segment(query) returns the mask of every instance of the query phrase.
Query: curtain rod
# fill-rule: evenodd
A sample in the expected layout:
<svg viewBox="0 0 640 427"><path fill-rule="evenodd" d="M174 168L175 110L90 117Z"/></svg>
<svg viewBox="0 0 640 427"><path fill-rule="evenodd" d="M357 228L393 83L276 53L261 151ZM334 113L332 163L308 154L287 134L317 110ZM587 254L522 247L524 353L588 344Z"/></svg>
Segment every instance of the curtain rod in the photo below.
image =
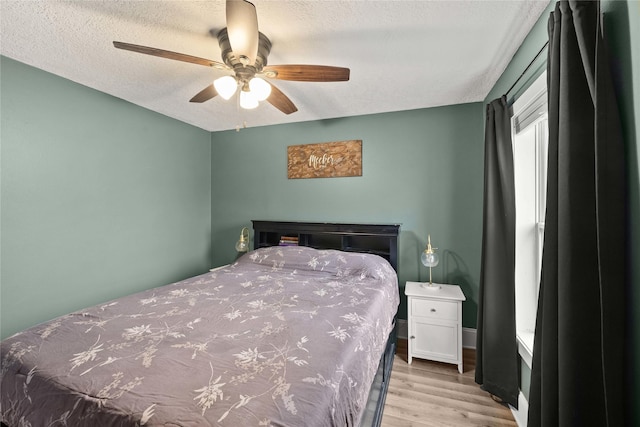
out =
<svg viewBox="0 0 640 427"><path fill-rule="evenodd" d="M525 74L533 64L547 46L548 46L549 42L547 41L538 52L527 66L520 76L519 76L513 84L508 90L505 94L505 96L507 96L511 90L512 90Z"/></svg>

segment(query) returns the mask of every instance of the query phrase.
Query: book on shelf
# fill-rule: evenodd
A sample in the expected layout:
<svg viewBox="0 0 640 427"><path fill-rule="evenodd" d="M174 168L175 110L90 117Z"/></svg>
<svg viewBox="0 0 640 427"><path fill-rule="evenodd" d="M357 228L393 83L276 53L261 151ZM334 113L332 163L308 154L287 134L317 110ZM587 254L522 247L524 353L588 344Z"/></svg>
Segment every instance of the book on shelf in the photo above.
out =
<svg viewBox="0 0 640 427"><path fill-rule="evenodd" d="M280 238L279 245L282 246L297 246L298 244L298 237L296 236L281 236Z"/></svg>

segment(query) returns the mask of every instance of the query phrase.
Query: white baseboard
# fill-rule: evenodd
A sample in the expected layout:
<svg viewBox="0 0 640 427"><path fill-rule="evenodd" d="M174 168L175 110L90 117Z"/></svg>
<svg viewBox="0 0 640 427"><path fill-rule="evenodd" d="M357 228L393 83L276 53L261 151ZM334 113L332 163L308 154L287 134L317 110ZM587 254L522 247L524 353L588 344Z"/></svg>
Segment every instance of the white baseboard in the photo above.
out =
<svg viewBox="0 0 640 427"><path fill-rule="evenodd" d="M462 330L462 340L464 348L476 349L476 329L463 327ZM398 319L397 323L398 325L398 330L397 334L398 338L404 339L408 339L408 327L407 320L403 319Z"/></svg>
<svg viewBox="0 0 640 427"><path fill-rule="evenodd" d="M528 409L528 402L522 392L520 392L518 398L518 410L509 405L513 415L516 422L519 427L527 427Z"/></svg>

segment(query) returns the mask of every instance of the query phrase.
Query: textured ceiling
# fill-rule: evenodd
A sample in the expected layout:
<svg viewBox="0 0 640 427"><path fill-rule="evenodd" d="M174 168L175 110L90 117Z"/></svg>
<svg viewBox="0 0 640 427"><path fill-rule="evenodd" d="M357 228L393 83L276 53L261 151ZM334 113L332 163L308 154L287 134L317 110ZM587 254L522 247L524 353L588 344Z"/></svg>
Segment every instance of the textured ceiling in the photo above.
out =
<svg viewBox="0 0 640 427"><path fill-rule="evenodd" d="M265 102L254 110L240 110L234 97L229 102L217 97L203 104L189 103L190 99L223 73L212 68L115 49L112 44L113 40L153 47L221 61L220 50L215 34L225 26L225 0L123 1L82 0L76 1L0 0L0 48L3 55L209 131L228 130L245 123L250 127L482 101L492 87L547 4L549 0L381 1L255 0L260 31L273 43L268 64L314 64L347 67L352 70L349 82L321 83L273 81L298 107L298 112L287 116Z"/></svg>

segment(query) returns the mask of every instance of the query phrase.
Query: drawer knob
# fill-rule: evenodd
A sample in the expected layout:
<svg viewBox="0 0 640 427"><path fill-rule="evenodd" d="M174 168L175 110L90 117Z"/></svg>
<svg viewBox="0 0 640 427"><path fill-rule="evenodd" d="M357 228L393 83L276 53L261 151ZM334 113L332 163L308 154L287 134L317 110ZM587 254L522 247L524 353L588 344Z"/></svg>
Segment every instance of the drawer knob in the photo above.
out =
<svg viewBox="0 0 640 427"><path fill-rule="evenodd" d="M432 313L437 311L436 310L435 308L431 308L430 310Z"/></svg>
<svg viewBox="0 0 640 427"><path fill-rule="evenodd" d="M415 336L412 335L410 338L411 339L415 339Z"/></svg>

